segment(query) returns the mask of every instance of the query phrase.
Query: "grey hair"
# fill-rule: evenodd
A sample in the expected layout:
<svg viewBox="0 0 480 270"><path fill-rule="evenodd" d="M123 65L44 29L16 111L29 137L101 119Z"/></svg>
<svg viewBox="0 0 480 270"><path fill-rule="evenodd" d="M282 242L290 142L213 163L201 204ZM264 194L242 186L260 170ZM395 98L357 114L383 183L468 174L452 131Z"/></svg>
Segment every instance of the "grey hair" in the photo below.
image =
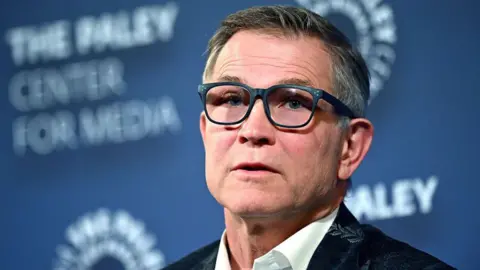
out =
<svg viewBox="0 0 480 270"><path fill-rule="evenodd" d="M334 95L352 110L355 116L364 118L370 95L370 75L366 63L362 56L351 44L348 38L322 16L304 8L288 6L273 5L269 6L253 7L236 12L223 20L220 26L208 43L207 56L207 61L203 76L204 81L212 73L217 59L220 52L230 38L236 33L243 30L255 30L274 35L278 35L287 37L305 35L319 38L324 44L332 59L332 90ZM348 127L349 118L342 117L339 122L341 127Z"/></svg>

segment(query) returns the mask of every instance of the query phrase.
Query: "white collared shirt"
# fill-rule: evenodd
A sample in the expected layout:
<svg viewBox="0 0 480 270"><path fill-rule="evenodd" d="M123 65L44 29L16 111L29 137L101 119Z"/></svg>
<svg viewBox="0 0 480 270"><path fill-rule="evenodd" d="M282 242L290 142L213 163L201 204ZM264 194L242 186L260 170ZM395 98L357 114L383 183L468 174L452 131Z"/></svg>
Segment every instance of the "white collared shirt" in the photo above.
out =
<svg viewBox="0 0 480 270"><path fill-rule="evenodd" d="M253 270L306 270L310 260L317 247L323 239L334 220L338 212L338 208L326 217L315 221L306 226L262 256L254 260ZM215 270L231 270L228 254L225 241L225 230L222 235L216 261Z"/></svg>

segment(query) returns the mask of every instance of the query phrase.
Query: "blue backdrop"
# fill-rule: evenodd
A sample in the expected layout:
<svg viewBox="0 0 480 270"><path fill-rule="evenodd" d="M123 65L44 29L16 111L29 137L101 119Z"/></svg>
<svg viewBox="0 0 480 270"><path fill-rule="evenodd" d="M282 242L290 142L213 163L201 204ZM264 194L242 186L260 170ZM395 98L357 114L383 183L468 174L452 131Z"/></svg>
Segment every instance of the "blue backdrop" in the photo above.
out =
<svg viewBox="0 0 480 270"><path fill-rule="evenodd" d="M157 269L220 237L224 227L221 209L211 197L204 183L204 154L198 127L201 105L196 91L204 65L206 44L221 20L229 13L260 3L252 0L236 1L149 1L102 1L19 0L2 2L1 7L0 83L4 90L0 100L1 113L0 158L1 269L149 269ZM364 54L372 71L372 98L368 116L376 127L372 149L354 176L354 185L346 203L361 221L372 223L391 235L430 253L461 269L480 269L478 245L480 220L476 208L479 204L476 161L480 148L477 139L479 128L478 90L480 34L478 30L480 2L473 0L454 1L446 0L403 1L381 0L277 0L278 4L302 5L326 16L347 33Z"/></svg>

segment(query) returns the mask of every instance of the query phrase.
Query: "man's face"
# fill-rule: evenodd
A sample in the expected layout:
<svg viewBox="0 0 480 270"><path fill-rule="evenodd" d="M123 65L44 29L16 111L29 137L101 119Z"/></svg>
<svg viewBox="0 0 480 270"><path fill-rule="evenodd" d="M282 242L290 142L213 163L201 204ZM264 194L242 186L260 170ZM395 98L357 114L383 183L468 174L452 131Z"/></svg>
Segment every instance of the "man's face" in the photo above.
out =
<svg viewBox="0 0 480 270"><path fill-rule="evenodd" d="M203 112L200 121L200 127L206 153L206 179L209 190L215 199L231 212L241 216L260 217L289 214L311 208L317 204L325 202L325 197L335 186L342 147L342 134L335 115L328 111L329 105L323 107L327 109L317 111L309 125L300 129L287 129L276 127L267 120L261 99L256 101L250 115L243 123L233 126L222 126L209 122ZM236 77L243 83L255 88L266 88L286 80L310 81L312 87L323 89L331 93L332 86L331 75L331 58L320 41L310 37L294 38L282 38L251 31L243 31L234 35L227 43L220 53L212 73L206 82L217 82L229 78ZM262 166L267 166L271 170L261 170ZM251 165L251 168L242 167L243 164Z"/></svg>

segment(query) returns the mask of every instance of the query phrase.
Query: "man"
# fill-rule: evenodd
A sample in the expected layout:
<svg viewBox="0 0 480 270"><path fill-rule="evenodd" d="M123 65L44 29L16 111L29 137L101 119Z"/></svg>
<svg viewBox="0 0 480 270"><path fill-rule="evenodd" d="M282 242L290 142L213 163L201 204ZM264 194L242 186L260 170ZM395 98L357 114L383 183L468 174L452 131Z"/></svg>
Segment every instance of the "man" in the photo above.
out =
<svg viewBox="0 0 480 270"><path fill-rule="evenodd" d="M207 63L199 93L205 108L200 117L200 129L206 153L206 183L211 194L224 208L226 230L220 239L198 250L164 269L190 269L232 270L241 269L267 270L285 269L301 270L310 269L453 269L437 259L404 243L392 239L373 227L359 224L343 203L350 179L369 149L373 134L372 124L364 118L369 96L369 74L365 63L361 56L349 43L346 37L319 15L297 7L268 6L251 8L229 15L209 42Z"/></svg>

